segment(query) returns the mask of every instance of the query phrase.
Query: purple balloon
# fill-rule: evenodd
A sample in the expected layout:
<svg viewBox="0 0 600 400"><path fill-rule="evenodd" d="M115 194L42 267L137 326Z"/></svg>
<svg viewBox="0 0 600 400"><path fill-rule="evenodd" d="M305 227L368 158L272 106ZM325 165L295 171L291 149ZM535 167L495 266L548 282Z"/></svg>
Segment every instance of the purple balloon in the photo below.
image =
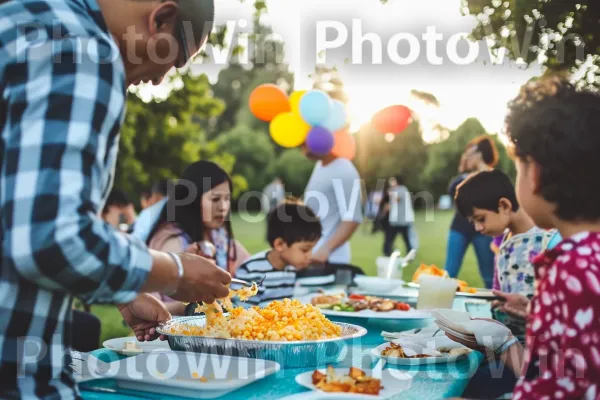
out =
<svg viewBox="0 0 600 400"><path fill-rule="evenodd" d="M308 150L312 153L316 155L324 155L329 154L334 145L334 137L330 131L323 127L319 126L314 126L310 131L306 139L306 145Z"/></svg>

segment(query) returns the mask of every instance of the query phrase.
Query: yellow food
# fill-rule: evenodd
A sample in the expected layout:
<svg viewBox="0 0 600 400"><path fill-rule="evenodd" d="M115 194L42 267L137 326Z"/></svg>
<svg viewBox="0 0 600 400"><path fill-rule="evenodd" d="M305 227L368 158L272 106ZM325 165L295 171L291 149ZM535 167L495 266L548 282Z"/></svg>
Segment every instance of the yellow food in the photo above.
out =
<svg viewBox="0 0 600 400"><path fill-rule="evenodd" d="M444 270L439 268L435 265L431 265L421 264L419 268L415 272L413 276L413 282L418 283L420 276L425 275L430 275L442 277L448 277L448 273ZM458 291L468 293L476 293L477 290L468 286L467 282L461 280L457 280L458 284Z"/></svg>
<svg viewBox="0 0 600 400"><path fill-rule="evenodd" d="M205 327L201 327L181 324L170 327L170 333L179 335L245 339L252 340L287 341L314 340L339 337L341 333L341 327L331 322L322 314L320 309L308 304L303 304L297 300L286 299L282 301L274 301L264 308L255 307L244 309L240 307L231 309L228 316L224 315L221 308L213 305L200 306L207 311L207 323Z"/></svg>

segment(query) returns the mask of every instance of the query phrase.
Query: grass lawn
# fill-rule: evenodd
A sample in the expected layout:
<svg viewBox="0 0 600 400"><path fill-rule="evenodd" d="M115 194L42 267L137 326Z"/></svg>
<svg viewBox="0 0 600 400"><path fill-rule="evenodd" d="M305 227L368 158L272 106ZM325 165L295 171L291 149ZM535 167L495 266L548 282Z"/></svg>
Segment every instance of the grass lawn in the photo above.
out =
<svg viewBox="0 0 600 400"><path fill-rule="evenodd" d="M426 213L418 213L416 222L420 245L416 261L405 270L404 280L409 280L420 263L434 264L443 267L445 258L448 229L452 218L452 213L445 211L436 211L433 215L433 221L426 221ZM375 235L370 235L370 226L364 225L352 238L352 244L353 264L361 267L368 275L376 275L375 258L382 254L383 234L379 233ZM268 247L265 238L265 223L263 219L255 222L258 218L252 215L234 215L232 221L236 237L252 254ZM131 335L129 328L124 326L119 312L112 306L92 306L92 312L102 320L102 341L111 338ZM461 272L460 278L466 281L472 286L481 288L483 284L479 274L473 250L470 248L465 258ZM405 255L404 246L399 236L396 244Z"/></svg>

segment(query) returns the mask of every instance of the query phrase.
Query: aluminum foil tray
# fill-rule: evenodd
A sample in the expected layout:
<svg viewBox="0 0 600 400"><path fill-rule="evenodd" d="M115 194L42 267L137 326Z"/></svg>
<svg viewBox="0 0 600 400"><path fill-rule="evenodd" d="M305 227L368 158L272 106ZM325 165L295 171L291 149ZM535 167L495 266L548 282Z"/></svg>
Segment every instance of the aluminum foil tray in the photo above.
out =
<svg viewBox="0 0 600 400"><path fill-rule="evenodd" d="M364 336L367 332L365 328L355 325L343 323L336 323L342 330L342 337L319 340L287 342L281 341L269 341L217 338L197 336L174 335L169 332L168 328L178 324L205 326L205 316L176 317L158 329L159 333L167 336L169 345L172 350L224 355L251 358L270 360L278 362L282 368L296 368L313 367L339 362L344 356L344 352L347 348L347 342Z"/></svg>

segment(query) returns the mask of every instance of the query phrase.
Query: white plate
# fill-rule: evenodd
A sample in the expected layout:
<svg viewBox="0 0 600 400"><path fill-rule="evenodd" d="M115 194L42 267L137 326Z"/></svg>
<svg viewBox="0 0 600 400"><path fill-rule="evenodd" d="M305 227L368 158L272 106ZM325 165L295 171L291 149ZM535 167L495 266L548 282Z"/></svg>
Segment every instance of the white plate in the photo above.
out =
<svg viewBox="0 0 600 400"><path fill-rule="evenodd" d="M321 309L322 314L326 316L350 318L363 319L397 320L414 320L429 319L433 317L429 311L421 311L412 309L408 311L404 311L394 310L386 312L380 312L369 310L364 310L356 312L335 311L330 309Z"/></svg>
<svg viewBox="0 0 600 400"><path fill-rule="evenodd" d="M465 323L471 321L471 317L469 313L461 311L448 309L435 309L430 311L437 322L441 322L446 328L449 328L453 331L458 332L462 334L472 336L473 333L462 326L462 323Z"/></svg>
<svg viewBox="0 0 600 400"><path fill-rule="evenodd" d="M409 389L410 389L412 383L412 379L411 375L396 369L383 369L381 377L383 389L380 392L378 396L374 395L359 395L366 399L383 398L389 398ZM313 370L307 372L297 375L295 379L298 384L305 387L320 393L324 393L315 387L312 383ZM339 375L347 375L349 372L349 368L335 368L336 374ZM356 398L354 395L338 393L339 398ZM373 370L363 370L367 376L373 376ZM305 398L313 399L312 394L304 393ZM326 369L319 369L319 372L326 373ZM345 395L342 397L339 395Z"/></svg>
<svg viewBox="0 0 600 400"><path fill-rule="evenodd" d="M135 337L131 336L132 337L126 337L110 339L103 342L103 347L114 351L120 354L129 356L134 355L138 355L144 353L151 352L159 350L169 351L170 349L167 341L156 340L149 342L139 342ZM128 351L124 350L125 346L127 342L132 342L136 344L136 346L142 350L140 351Z"/></svg>
<svg viewBox="0 0 600 400"><path fill-rule="evenodd" d="M478 299L491 300L498 299L498 296L494 295L490 289L484 288L476 288L477 292L475 293L460 292L456 292L456 297L462 297L467 298ZM407 288L416 289L420 289L420 284L413 282L409 282L404 285Z"/></svg>
<svg viewBox="0 0 600 400"><path fill-rule="evenodd" d="M364 290L360 289L354 290L351 292L358 294L372 296L383 297L391 299L402 298L414 298L414 299L418 298L418 289L410 288L402 286L393 290L389 292L384 295L375 291Z"/></svg>
<svg viewBox="0 0 600 400"><path fill-rule="evenodd" d="M359 275L354 278L355 283L359 289L377 295L383 295L396 290L402 288L404 281L397 279L390 279L378 277Z"/></svg>
<svg viewBox="0 0 600 400"><path fill-rule="evenodd" d="M111 364L111 371L103 377L112 377L116 380L119 387L132 390L184 397L208 399L217 398L279 371L280 365L274 361L189 352L172 352L145 353L134 357L130 357ZM201 381L201 377L207 378L205 382Z"/></svg>
<svg viewBox="0 0 600 400"><path fill-rule="evenodd" d="M436 357L420 358L403 358L382 356L382 352L391 344L389 343L384 343L371 350L372 355L378 358L384 359L387 363L395 365L405 365L405 366L434 364L449 363L458 361L467 357L467 355L453 356ZM466 347L456 343L454 347L459 348Z"/></svg>
<svg viewBox="0 0 600 400"><path fill-rule="evenodd" d="M443 331L446 333L450 334L464 341L471 342L469 343L477 344L477 342L475 336L471 335L466 335L462 333L453 330L436 321L436 325Z"/></svg>

